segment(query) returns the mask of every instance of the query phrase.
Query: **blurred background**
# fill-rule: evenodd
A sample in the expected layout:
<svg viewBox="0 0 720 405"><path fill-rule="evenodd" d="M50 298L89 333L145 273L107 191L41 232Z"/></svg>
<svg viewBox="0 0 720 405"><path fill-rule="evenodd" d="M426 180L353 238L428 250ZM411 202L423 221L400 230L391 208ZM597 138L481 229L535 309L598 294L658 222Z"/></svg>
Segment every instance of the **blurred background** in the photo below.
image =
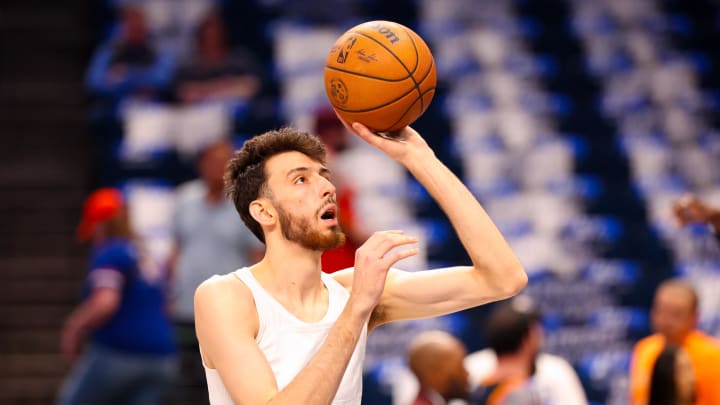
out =
<svg viewBox="0 0 720 405"><path fill-rule="evenodd" d="M0 404L51 404L68 369L59 353L59 332L64 318L80 300L88 251L74 239L84 197L93 189L106 186L120 187L127 195L133 222L158 260L167 260L172 244L171 220L178 186L197 177L195 158L206 144L228 137L237 147L254 135L287 123L312 132L327 131L327 101L322 80L323 63L333 41L351 26L372 19L392 20L413 28L432 49L438 69L438 89L429 110L414 125L445 163L473 190L508 239L531 276L526 291L542 308L546 350L571 362L591 403L627 404L629 356L633 343L650 333L648 312L657 283L676 274L695 284L701 297L700 330L720 337L720 249L707 226L675 227L671 215L671 201L691 191L720 207L720 2L715 0L350 0L324 1L260 0L70 0L61 2L4 0L0 8L0 196ZM404 169L350 138L330 146L339 177L352 189L353 219L365 231L401 227L422 237L422 254L403 265L408 271L469 262L441 211ZM482 332L488 306L444 318L387 325L371 336L367 353L364 404L391 404L409 338L425 329L445 329L460 337L470 352L485 347ZM206 397L206 388L184 381L181 374L173 403Z"/></svg>

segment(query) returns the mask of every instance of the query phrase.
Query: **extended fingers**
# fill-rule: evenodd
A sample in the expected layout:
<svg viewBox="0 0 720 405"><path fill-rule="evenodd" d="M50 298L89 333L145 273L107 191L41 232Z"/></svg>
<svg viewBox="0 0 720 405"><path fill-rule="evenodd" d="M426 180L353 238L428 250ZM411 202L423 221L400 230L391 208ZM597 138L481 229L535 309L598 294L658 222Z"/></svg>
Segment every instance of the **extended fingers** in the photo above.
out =
<svg viewBox="0 0 720 405"><path fill-rule="evenodd" d="M415 247L413 248L398 250L393 252L383 257L382 262L389 268L397 262L404 259L415 255L419 252L419 248Z"/></svg>
<svg viewBox="0 0 720 405"><path fill-rule="evenodd" d="M376 232L368 239L364 245L368 250L377 251L384 251L380 256L393 247L403 244L417 242L417 238L412 236L405 235L403 230L388 230L386 231L380 231Z"/></svg>
<svg viewBox="0 0 720 405"><path fill-rule="evenodd" d="M383 256L389 251L396 247L404 245L417 243L419 238L412 236L400 234L387 234L384 240L380 244L377 249L381 256Z"/></svg>

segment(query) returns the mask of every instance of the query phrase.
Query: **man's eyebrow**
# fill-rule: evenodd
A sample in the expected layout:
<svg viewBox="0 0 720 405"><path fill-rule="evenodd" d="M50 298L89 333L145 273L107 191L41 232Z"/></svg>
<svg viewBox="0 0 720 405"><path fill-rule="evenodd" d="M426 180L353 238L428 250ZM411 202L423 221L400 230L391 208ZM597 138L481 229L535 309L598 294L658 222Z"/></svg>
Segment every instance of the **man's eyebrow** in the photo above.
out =
<svg viewBox="0 0 720 405"><path fill-rule="evenodd" d="M290 177L295 174L301 172L307 172L311 171L311 169L307 167L297 167L292 169L291 169L287 172L286 177ZM327 167L323 166L318 170L320 174L325 176L329 176L331 175L331 171Z"/></svg>
<svg viewBox="0 0 720 405"><path fill-rule="evenodd" d="M298 167L291 169L287 172L286 177L290 177L295 174L299 172L306 172L310 170L308 167Z"/></svg>

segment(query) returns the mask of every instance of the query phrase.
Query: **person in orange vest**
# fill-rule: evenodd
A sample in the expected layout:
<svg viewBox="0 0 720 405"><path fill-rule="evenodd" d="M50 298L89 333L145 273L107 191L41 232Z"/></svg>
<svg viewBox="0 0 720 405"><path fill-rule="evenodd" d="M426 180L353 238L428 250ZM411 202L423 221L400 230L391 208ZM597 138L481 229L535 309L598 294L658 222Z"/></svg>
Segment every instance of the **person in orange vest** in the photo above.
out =
<svg viewBox="0 0 720 405"><path fill-rule="evenodd" d="M662 283L656 291L651 312L651 322L655 334L641 340L635 345L632 356L630 375L631 405L647 405L648 402L652 370L657 358L667 344L673 344L683 348L690 358L696 377L696 405L720 405L720 341L702 332L697 330L699 301L696 291L688 282L680 279L670 279Z"/></svg>

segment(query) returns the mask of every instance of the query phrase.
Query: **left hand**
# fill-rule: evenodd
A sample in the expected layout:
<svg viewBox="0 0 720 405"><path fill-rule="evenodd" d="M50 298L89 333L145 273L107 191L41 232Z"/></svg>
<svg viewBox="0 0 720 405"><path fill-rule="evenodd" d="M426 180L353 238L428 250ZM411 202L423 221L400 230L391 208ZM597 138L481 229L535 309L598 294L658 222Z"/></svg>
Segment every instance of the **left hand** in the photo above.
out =
<svg viewBox="0 0 720 405"><path fill-rule="evenodd" d="M358 136L371 145L379 149L395 160L407 166L406 163L418 154L427 153L432 153L432 151L424 139L415 130L408 126L399 131L392 134L394 139L389 139L373 132L363 124L356 122L350 124L345 121L338 115L338 119L342 122L347 129Z"/></svg>

